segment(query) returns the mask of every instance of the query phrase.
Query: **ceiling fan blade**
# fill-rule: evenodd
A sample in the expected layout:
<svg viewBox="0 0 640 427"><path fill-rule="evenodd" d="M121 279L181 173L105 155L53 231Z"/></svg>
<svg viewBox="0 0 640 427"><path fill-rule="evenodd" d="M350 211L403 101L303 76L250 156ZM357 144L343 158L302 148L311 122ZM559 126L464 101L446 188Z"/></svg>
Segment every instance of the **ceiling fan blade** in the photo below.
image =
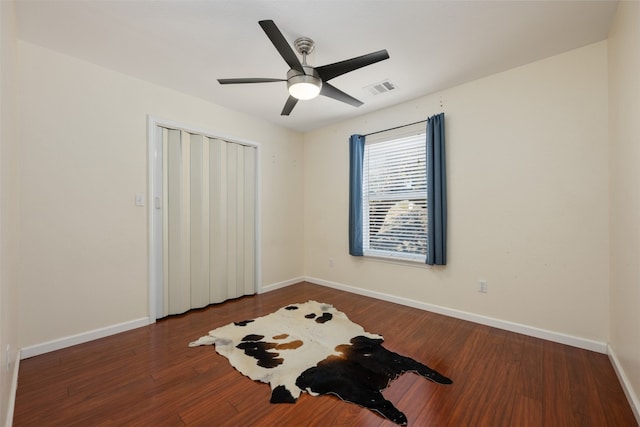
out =
<svg viewBox="0 0 640 427"><path fill-rule="evenodd" d="M230 79L217 79L220 84L238 84L259 83L278 82L287 81L283 79L265 78L234 78Z"/></svg>
<svg viewBox="0 0 640 427"><path fill-rule="evenodd" d="M324 82L336 77L355 70L389 58L388 52L385 50L378 51L335 63L317 67L315 69Z"/></svg>
<svg viewBox="0 0 640 427"><path fill-rule="evenodd" d="M272 20L259 21L259 24L290 68L299 71L304 74L305 72L297 56L276 25Z"/></svg>
<svg viewBox="0 0 640 427"><path fill-rule="evenodd" d="M325 82L322 86L320 94L351 105L357 107L361 106L364 103L353 97L338 89L330 84Z"/></svg>
<svg viewBox="0 0 640 427"><path fill-rule="evenodd" d="M281 113L281 115L286 116L288 116L291 112L297 103L298 99L292 96L289 96Z"/></svg>

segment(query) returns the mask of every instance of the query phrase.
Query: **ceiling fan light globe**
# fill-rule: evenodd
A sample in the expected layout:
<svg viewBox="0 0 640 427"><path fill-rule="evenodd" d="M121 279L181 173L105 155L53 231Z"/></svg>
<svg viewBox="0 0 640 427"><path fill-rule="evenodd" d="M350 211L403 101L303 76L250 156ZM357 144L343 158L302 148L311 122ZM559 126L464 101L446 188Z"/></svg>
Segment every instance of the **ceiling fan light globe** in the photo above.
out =
<svg viewBox="0 0 640 427"><path fill-rule="evenodd" d="M290 95L300 100L307 100L315 98L320 93L320 88L316 85L312 83L298 83L290 86L289 91Z"/></svg>
<svg viewBox="0 0 640 427"><path fill-rule="evenodd" d="M288 90L290 95L300 100L307 100L312 99L319 95L320 91L321 91L322 81L314 76L306 75L299 75L290 78L288 81Z"/></svg>

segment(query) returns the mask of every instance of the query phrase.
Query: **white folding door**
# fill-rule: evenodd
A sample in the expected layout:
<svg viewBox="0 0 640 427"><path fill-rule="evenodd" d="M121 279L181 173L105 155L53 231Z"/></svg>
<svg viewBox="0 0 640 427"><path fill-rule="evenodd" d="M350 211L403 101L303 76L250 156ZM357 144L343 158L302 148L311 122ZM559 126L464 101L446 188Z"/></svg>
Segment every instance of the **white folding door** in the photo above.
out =
<svg viewBox="0 0 640 427"><path fill-rule="evenodd" d="M163 314L179 314L194 308L199 308L228 299L256 293L256 147L222 140L174 129L162 128L163 197L164 207L162 211L163 225Z"/></svg>

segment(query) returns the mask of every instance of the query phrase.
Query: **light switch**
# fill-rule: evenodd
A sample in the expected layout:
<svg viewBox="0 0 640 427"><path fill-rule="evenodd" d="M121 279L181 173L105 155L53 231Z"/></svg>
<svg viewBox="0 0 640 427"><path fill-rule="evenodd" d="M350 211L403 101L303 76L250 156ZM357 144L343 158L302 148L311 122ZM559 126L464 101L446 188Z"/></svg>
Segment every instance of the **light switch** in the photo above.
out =
<svg viewBox="0 0 640 427"><path fill-rule="evenodd" d="M135 205L138 206L144 206L145 204L144 195L139 193L138 192L135 196Z"/></svg>

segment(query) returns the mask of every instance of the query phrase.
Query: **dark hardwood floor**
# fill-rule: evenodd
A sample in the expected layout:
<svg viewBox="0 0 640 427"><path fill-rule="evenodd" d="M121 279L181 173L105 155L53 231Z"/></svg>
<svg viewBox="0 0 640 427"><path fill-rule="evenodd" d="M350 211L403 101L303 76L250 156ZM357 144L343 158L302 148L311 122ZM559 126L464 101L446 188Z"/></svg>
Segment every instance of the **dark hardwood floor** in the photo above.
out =
<svg viewBox="0 0 640 427"><path fill-rule="evenodd" d="M254 382L238 373L212 346L189 348L187 344L217 327L235 321L265 315L288 304L313 300L330 303L368 331L384 335L386 348L420 361L452 378L453 385L438 385L409 372L396 380L384 392L385 397L408 416L410 426L610 426L621 427L637 425L608 357L600 354L307 283L303 283L264 294L234 300L160 321L152 325L21 361L13 426L390 426L396 425L369 411L331 396L311 397L304 392L296 404L269 404L270 390L268 385Z"/></svg>

